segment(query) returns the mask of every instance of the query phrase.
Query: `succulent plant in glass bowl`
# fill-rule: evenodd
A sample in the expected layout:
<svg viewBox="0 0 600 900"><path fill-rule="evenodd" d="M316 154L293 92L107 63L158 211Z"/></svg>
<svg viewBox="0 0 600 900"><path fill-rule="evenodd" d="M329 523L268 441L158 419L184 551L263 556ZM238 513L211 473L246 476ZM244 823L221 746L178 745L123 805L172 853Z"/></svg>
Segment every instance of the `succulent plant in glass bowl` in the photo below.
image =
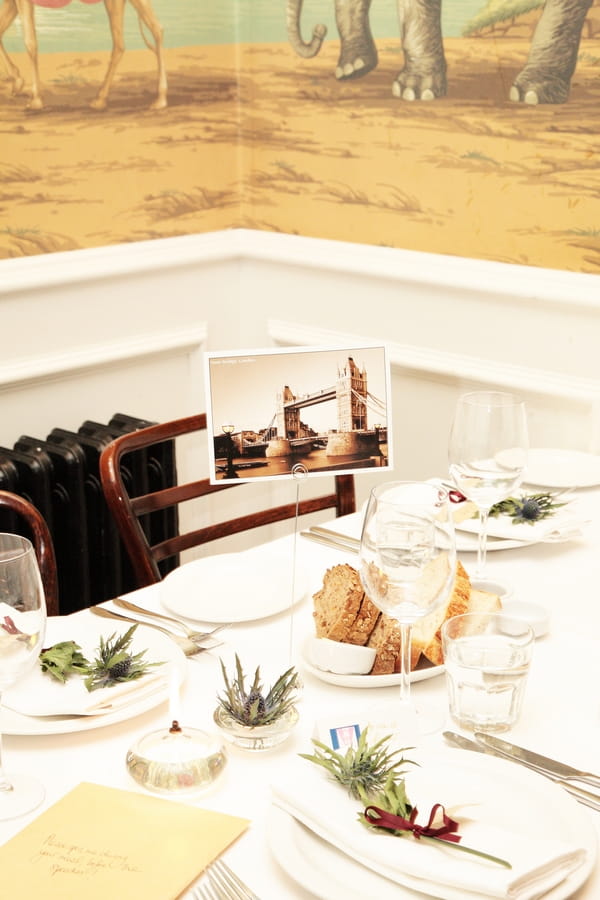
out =
<svg viewBox="0 0 600 900"><path fill-rule="evenodd" d="M268 750L283 742L289 736L299 717L295 702L299 686L299 677L293 666L285 671L266 692L261 681L260 666L256 668L252 683L246 688L246 677L240 660L236 653L235 662L235 677L231 679L222 660L221 665L225 688L224 693L217 697L218 703L213 718L227 740L238 747L251 750Z"/></svg>

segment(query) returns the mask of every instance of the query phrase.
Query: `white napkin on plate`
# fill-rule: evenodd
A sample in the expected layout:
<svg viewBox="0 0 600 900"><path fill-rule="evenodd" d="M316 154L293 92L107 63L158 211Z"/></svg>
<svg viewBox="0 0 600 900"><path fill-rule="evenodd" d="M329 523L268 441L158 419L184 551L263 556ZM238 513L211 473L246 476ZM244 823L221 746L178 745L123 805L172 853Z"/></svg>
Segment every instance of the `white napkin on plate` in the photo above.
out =
<svg viewBox="0 0 600 900"><path fill-rule="evenodd" d="M73 676L62 684L37 667L15 685L5 691L2 699L5 706L22 715L41 717L64 715L99 715L111 713L127 705L133 704L159 691L165 691L167 686L166 673L158 669L133 681L117 683L113 686L88 692L81 676Z"/></svg>
<svg viewBox="0 0 600 900"><path fill-rule="evenodd" d="M550 517L533 522L513 523L511 516L503 514L489 517L487 533L491 537L528 542L539 542L547 540L560 540L562 536L566 538L576 537L583 533L583 529L589 521L578 515L575 507L572 503L560 508ZM476 516L456 523L457 530L478 534L480 529L480 518ZM458 510L463 505L459 503Z"/></svg>
<svg viewBox="0 0 600 900"><path fill-rule="evenodd" d="M513 867L508 869L457 849L454 845L415 839L412 835L399 837L365 828L357 819L362 804L348 796L344 788L333 782L321 768L305 760L296 760L294 770L286 773L286 779L272 787L272 801L318 835L362 864L395 882L444 900L479 900L483 898L500 898L504 900L534 900L561 882L585 860L585 849L556 840L539 837L529 829L519 834L519 809L514 810L514 829L485 823L485 804L475 795L453 796L454 806L445 810L460 821L461 817L455 810L458 805L473 804L468 811L470 818L460 824L459 832L463 835L462 844L507 860ZM439 778L431 779L424 767L406 779L410 800L419 808L418 823L426 824L432 804L443 801L439 791ZM455 794L457 789L453 783L452 768L448 767L445 778L445 794Z"/></svg>

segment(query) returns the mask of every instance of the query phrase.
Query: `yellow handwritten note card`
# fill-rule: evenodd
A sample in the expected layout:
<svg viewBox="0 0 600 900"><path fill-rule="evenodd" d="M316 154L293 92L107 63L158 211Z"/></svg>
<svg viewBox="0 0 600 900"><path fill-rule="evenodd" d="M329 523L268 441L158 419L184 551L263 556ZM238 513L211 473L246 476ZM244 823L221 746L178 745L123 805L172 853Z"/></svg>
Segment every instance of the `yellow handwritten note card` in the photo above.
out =
<svg viewBox="0 0 600 900"><path fill-rule="evenodd" d="M248 826L248 820L199 808L170 800L83 782L49 808L0 848L0 869L3 884L18 888L19 897L38 897L51 900L80 897L84 900L104 900L108 897L143 898L147 900L175 900L198 877L205 866L233 842Z"/></svg>

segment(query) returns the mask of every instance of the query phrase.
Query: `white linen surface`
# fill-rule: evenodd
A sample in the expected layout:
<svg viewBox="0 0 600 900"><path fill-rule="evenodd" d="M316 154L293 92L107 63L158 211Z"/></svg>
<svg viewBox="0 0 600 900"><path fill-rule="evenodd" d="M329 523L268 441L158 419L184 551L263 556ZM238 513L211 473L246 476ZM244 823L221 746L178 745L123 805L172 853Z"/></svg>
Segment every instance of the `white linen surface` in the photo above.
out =
<svg viewBox="0 0 600 900"><path fill-rule="evenodd" d="M60 715L100 715L114 712L118 709L137 702L154 693L166 690L167 683L166 673L159 671L150 673L134 681L122 682L110 687L98 689L92 692L88 691L81 676L75 674L63 684L48 674L43 674L37 666L34 670L3 694L3 705L23 715L42 717Z"/></svg>
<svg viewBox="0 0 600 900"><path fill-rule="evenodd" d="M507 860L513 867L508 869L457 849L455 845L415 839L411 834L401 837L368 829L356 819L362 804L352 798L319 767L308 761L296 759L293 771L286 772L286 779L272 786L272 802L293 816L318 835L361 863L395 882L444 900L478 900L482 898L501 898L505 900L534 900L561 882L585 860L585 849L546 836L538 838L526 817L523 824L518 808L514 809L514 827L493 824L486 820L486 802L480 797L481 785L472 788L470 797L459 777L458 786L449 765L445 771L424 767L406 775L409 800L419 808L418 824L426 824L432 804L444 801L446 812L460 821L459 833L463 835L462 844ZM506 802L523 800L506 795Z"/></svg>

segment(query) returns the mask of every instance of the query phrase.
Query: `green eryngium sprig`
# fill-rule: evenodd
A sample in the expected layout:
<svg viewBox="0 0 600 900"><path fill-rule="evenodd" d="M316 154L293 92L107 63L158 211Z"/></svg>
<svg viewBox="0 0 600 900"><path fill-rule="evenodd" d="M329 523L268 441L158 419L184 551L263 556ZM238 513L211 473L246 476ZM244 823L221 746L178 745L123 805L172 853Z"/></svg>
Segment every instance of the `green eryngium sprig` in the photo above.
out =
<svg viewBox="0 0 600 900"><path fill-rule="evenodd" d="M344 754L338 753L320 741L312 740L317 749L314 754L300 754L301 757L323 767L337 781L347 789L349 795L366 804L370 803L377 792L383 789L388 782L397 783L405 771L405 765L416 764L404 758L403 753L407 748L389 751L387 745L392 735L386 736L372 746L368 746L368 727L360 733L356 749L349 747Z"/></svg>
<svg viewBox="0 0 600 900"><path fill-rule="evenodd" d="M221 659L221 666L225 687L225 695L217 698L220 706L225 712L241 724L254 727L270 724L285 715L294 704L296 698L295 693L298 687L298 676L293 666L285 671L265 695L260 678L260 667L256 668L252 685L247 692L245 685L245 675L239 658L236 653L236 678L231 682Z"/></svg>

